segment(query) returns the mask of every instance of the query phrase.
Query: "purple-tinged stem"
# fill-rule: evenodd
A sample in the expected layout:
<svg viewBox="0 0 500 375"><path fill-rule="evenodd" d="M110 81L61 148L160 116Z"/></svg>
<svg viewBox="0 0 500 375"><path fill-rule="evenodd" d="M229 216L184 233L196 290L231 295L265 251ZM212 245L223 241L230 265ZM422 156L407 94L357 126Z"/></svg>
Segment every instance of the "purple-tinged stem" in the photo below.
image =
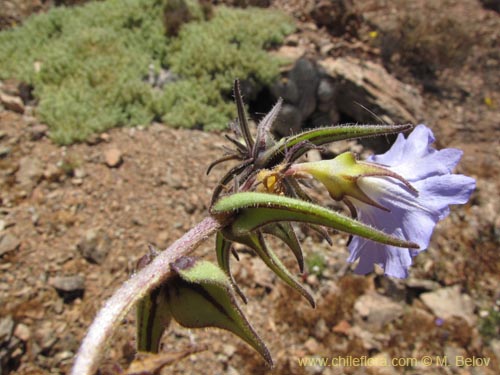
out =
<svg viewBox="0 0 500 375"><path fill-rule="evenodd" d="M99 311L81 345L71 372L72 375L93 375L97 368L99 360L105 349L108 342L124 317L139 299L173 275L169 265L182 256L187 255L199 246L201 242L221 228L223 224L212 217L207 217L176 241L168 248L160 253L153 261L130 278L108 299L103 308Z"/></svg>

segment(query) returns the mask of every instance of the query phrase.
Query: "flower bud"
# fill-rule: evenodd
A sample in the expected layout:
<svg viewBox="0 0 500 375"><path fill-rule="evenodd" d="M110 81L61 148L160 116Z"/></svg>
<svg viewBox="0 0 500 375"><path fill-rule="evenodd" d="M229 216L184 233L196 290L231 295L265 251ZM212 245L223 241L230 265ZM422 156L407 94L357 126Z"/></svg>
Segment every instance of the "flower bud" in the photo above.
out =
<svg viewBox="0 0 500 375"><path fill-rule="evenodd" d="M412 190L414 190L411 186L405 179L388 169L380 165L368 162L357 161L353 152L346 152L333 159L296 164L290 167L288 174L292 174L296 177L311 177L316 179L324 185L333 199L338 201L343 200L347 197L351 197L370 205L380 208L387 211L387 209L368 196L361 188L358 183L360 178L365 177L390 177L395 178L401 181Z"/></svg>

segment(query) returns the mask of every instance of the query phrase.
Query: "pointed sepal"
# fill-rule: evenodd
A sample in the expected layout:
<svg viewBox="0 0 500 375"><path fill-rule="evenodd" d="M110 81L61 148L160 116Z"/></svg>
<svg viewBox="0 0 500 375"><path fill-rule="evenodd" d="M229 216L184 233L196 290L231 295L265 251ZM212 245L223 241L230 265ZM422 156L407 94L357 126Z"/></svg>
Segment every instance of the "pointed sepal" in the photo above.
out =
<svg viewBox="0 0 500 375"><path fill-rule="evenodd" d="M144 352L158 353L161 338L164 332L169 325L171 318L170 312L163 291L164 285L160 285L151 292L145 295L136 305L136 317L137 321L136 328L136 339L137 351ZM150 253L139 259L137 266L138 271L148 264L149 264L156 255L156 250L150 248Z"/></svg>
<svg viewBox="0 0 500 375"><path fill-rule="evenodd" d="M378 136L403 132L413 129L413 125L409 124L401 125L353 125L331 126L312 129L283 139L275 145L259 155L257 162L265 168L269 168L282 162L286 155L286 151L301 143L305 145L312 144L319 146L341 140L356 139ZM305 153L311 148L303 147L302 150L298 150L294 153L292 162Z"/></svg>
<svg viewBox="0 0 500 375"><path fill-rule="evenodd" d="M243 236L273 222L293 221L319 225L332 228L350 234L355 235L388 245L405 248L420 248L417 244L392 236L346 216L315 204L297 199L272 194L252 192L243 192L223 197L211 207L211 213L216 216L220 215L225 216L233 214L235 218L229 226L232 233L236 236Z"/></svg>
<svg viewBox="0 0 500 375"><path fill-rule="evenodd" d="M236 292L240 297L245 304L247 304L247 299L235 281L230 269L230 257L232 250L231 242L224 238L221 232L216 233L216 251L217 261L220 268L225 272L229 279L233 287Z"/></svg>
<svg viewBox="0 0 500 375"><path fill-rule="evenodd" d="M179 276L169 282L166 296L172 316L181 325L190 328L216 327L230 331L245 341L257 351L266 361L270 366L274 364L267 348L250 324L239 307L235 298L231 282L225 273L213 263L195 258L189 257L183 257L171 265L172 270Z"/></svg>
<svg viewBox="0 0 500 375"><path fill-rule="evenodd" d="M302 249L300 243L297 238L296 234L293 227L290 223L286 222L277 222L264 226L262 230L263 233L270 234L280 239L287 244L287 245L292 251L298 263L299 267L300 273L302 273L304 269L304 261Z"/></svg>
<svg viewBox="0 0 500 375"><path fill-rule="evenodd" d="M304 286L299 283L298 281L283 264L277 256L265 243L261 232L249 233L245 235L236 236L226 228L223 231L224 236L234 241L245 245L253 249L268 267L280 278L288 285L299 292L310 303L313 308L315 307L315 303L314 299Z"/></svg>
<svg viewBox="0 0 500 375"><path fill-rule="evenodd" d="M290 173L300 177L301 174L307 177L308 175L313 177L322 183L327 189L330 195L333 199L338 201L343 200L346 196L354 198L362 202L387 211L387 209L371 198L359 187L358 180L363 177L389 177L397 179L405 184L410 190L416 193L416 191L411 184L402 177L390 170L380 165L374 163L358 161L352 152L346 152L330 160L323 160L316 162L299 163L290 167L287 173Z"/></svg>

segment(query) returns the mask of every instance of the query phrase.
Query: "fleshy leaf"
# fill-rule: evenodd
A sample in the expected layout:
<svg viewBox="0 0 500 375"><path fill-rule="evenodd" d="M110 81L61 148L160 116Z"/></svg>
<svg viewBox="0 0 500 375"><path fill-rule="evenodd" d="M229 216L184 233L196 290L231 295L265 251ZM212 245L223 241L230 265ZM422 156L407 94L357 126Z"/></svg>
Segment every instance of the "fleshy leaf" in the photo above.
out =
<svg viewBox="0 0 500 375"><path fill-rule="evenodd" d="M237 236L242 236L250 233L270 223L285 221L295 221L324 226L382 243L404 248L418 248L418 245L387 234L346 216L315 204L284 196L280 196L272 194L252 192L243 192L223 197L212 206L211 213L215 215L228 215L237 211L236 219L230 224L232 233Z"/></svg>
<svg viewBox="0 0 500 375"><path fill-rule="evenodd" d="M317 146L337 141L351 139L356 139L403 132L412 129L412 124L405 124L403 125L347 125L318 128L306 131L299 134L284 138L274 146L261 154L256 162L259 165L269 168L280 163L284 158L286 151L298 143L306 141ZM308 150L305 146L302 152L299 150L294 153L294 157L291 161L295 160Z"/></svg>
<svg viewBox="0 0 500 375"><path fill-rule="evenodd" d="M287 244L294 254L297 260L299 267L300 272L302 273L304 269L304 260L301 246L298 240L294 230L291 224L287 222L281 222L277 223L273 223L263 227L262 231L265 233L270 234L280 239Z"/></svg>
<svg viewBox="0 0 500 375"><path fill-rule="evenodd" d="M226 227L223 231L224 236L235 242L243 244L253 249L257 254L271 270L287 284L304 296L311 305L313 307L315 307L315 301L311 295L296 279L288 270L279 259L277 256L265 243L261 233L250 233L246 235L236 236L227 229Z"/></svg>
<svg viewBox="0 0 500 375"><path fill-rule="evenodd" d="M217 261L219 266L226 274L229 278L232 285L236 292L240 297L245 304L247 303L247 299L235 281L230 269L231 242L224 238L222 234L219 231L216 236L216 249Z"/></svg>
<svg viewBox="0 0 500 375"><path fill-rule="evenodd" d="M171 265L172 270L180 276L170 281L166 290L166 296L172 316L181 325L190 328L196 328L215 327L227 330L237 335L255 349L266 361L269 365L273 365L272 359L267 348L245 317L237 304L230 280L224 272L213 263L189 257L183 257Z"/></svg>

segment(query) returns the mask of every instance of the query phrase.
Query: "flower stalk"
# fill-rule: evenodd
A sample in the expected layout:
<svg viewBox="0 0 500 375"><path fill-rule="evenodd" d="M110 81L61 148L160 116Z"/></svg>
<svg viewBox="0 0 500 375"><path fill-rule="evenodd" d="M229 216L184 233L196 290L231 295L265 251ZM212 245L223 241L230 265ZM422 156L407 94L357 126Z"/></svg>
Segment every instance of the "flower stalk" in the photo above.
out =
<svg viewBox="0 0 500 375"><path fill-rule="evenodd" d="M164 251L160 252L151 263L135 274L120 287L107 301L94 320L78 351L74 365L71 372L72 375L93 375L97 369L99 359L117 327L125 316L136 303L148 293L174 275L169 265L183 256L187 255L197 248L200 244L210 236L220 230L224 223L211 217L207 217L176 241Z"/></svg>

